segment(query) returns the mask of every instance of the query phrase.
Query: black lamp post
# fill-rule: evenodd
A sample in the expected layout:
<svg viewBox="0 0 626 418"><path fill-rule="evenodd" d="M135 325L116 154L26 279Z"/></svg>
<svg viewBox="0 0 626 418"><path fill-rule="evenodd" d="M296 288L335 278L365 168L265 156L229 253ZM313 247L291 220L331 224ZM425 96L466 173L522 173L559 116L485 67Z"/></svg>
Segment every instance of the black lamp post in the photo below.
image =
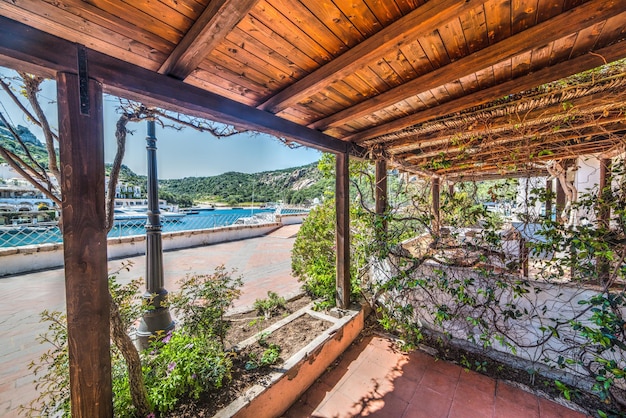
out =
<svg viewBox="0 0 626 418"><path fill-rule="evenodd" d="M146 308L137 332L139 348L146 348L149 344L150 338L162 333L163 335L174 328L174 324L167 306L161 305L167 298L167 291L164 287L161 231L160 212L159 208L156 155L155 121L149 120L147 126L147 165L148 169L147 178L148 207L146 229L146 291L143 296Z"/></svg>

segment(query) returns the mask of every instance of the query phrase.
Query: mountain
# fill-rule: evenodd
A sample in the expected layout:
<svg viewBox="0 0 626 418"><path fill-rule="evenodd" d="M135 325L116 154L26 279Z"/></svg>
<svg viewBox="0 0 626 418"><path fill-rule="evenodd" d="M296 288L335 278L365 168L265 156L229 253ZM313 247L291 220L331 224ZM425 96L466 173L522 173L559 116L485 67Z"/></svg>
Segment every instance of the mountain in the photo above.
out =
<svg viewBox="0 0 626 418"><path fill-rule="evenodd" d="M37 162L47 168L48 158L46 148L27 127L19 125L14 130L19 134L32 156ZM0 121L0 146L21 157L26 157L26 154L22 148L12 135L8 128ZM0 163L6 162L1 156L0 158Z"/></svg>
<svg viewBox="0 0 626 418"><path fill-rule="evenodd" d="M196 202L223 202L231 205L244 202L275 202L281 200L288 203L299 204L309 202L316 198L321 198L326 190L333 187L332 180L323 179L316 162L308 165L300 167L250 174L235 172L229 172L215 176L207 177L191 177L180 179L160 181L160 192L177 196L186 196Z"/></svg>
<svg viewBox="0 0 626 418"><path fill-rule="evenodd" d="M21 125L17 125L17 129L16 127L15 130L20 136L25 143L33 145L37 147L43 147L43 145L35 135L30 131L28 127L25 127ZM0 120L0 137L4 136L8 138L13 138L12 135L6 125Z"/></svg>

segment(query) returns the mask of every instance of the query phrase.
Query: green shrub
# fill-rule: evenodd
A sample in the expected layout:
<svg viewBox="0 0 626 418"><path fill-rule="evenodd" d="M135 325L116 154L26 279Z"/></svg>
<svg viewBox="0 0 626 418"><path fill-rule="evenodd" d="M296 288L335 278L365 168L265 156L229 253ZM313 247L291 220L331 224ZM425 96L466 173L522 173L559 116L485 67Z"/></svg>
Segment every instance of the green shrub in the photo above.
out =
<svg viewBox="0 0 626 418"><path fill-rule="evenodd" d="M281 347L276 344L269 344L263 352L260 357L254 353L250 354L249 358L245 365L245 370L253 370L267 366L269 366L277 363L280 359ZM262 345L260 339L259 344Z"/></svg>
<svg viewBox="0 0 626 418"><path fill-rule="evenodd" d="M313 298L322 299L321 307L331 307L335 305L336 281L335 203L333 199L327 199L323 204L313 209L305 220L297 236L292 252L292 271L295 277L304 282L303 289ZM352 274L353 282L352 290L354 298L358 297L358 286L354 274Z"/></svg>
<svg viewBox="0 0 626 418"><path fill-rule="evenodd" d="M182 326L191 336L201 336L205 338L218 337L223 344L229 325L224 319L227 310L233 305L233 301L239 297L242 281L240 277L236 278L231 277L234 271L227 272L224 266L218 266L212 275L188 275L183 279L179 281L180 290L169 295L169 304L181 321Z"/></svg>
<svg viewBox="0 0 626 418"><path fill-rule="evenodd" d="M271 318L277 311L284 309L286 305L286 301L284 297L280 297L277 293L271 291L267 291L268 298L264 299L257 299L254 303L253 307L256 309L259 314L264 315L264 318L267 319Z"/></svg>
<svg viewBox="0 0 626 418"><path fill-rule="evenodd" d="M172 410L180 399L185 398L198 399L201 393L220 388L229 378L232 365L231 359L223 350L219 342L203 337L189 335L183 330L173 331L168 337L155 343L150 350L143 353L144 361L144 372L149 399L156 411L165 412Z"/></svg>
<svg viewBox="0 0 626 418"><path fill-rule="evenodd" d="M198 398L201 393L220 388L230 379L232 363L222 344L214 337L223 338L228 327L222 317L240 292L241 279L232 279L223 267L218 267L213 275L189 276L182 281L181 290L170 296L179 313L186 314L179 328L160 340L155 341L148 350L141 353L143 375L150 404L155 411L164 412L172 410L182 398ZM40 319L49 323L49 331L38 337L38 342L53 345L40 358L28 367L35 375L35 381L40 395L29 404L21 407L21 413L29 417L70 417L69 366L66 317L63 313L43 311ZM132 403L126 364L120 352L112 344L111 349L112 381L114 414L118 417L135 417L135 410ZM109 281L111 296L118 306L123 323L129 327L139 316L142 309L139 291L142 280L137 280L125 285L119 285L112 276Z"/></svg>

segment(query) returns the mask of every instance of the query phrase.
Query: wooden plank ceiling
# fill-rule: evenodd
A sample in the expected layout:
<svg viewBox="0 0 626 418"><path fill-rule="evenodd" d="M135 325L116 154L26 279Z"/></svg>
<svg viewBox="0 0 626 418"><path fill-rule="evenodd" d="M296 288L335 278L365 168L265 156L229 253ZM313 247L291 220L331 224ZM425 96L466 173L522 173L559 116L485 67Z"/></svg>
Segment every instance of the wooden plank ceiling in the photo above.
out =
<svg viewBox="0 0 626 418"><path fill-rule="evenodd" d="M196 0L44 0L0 0L0 15L34 28L223 97L337 139L361 145L373 156L382 156L401 169L428 175L452 176L481 174L490 175L542 169L548 160L563 160L582 153L602 153L624 145L626 97L625 66L618 62L605 72L579 77L575 86L571 81L545 84L626 57L626 0Z"/></svg>

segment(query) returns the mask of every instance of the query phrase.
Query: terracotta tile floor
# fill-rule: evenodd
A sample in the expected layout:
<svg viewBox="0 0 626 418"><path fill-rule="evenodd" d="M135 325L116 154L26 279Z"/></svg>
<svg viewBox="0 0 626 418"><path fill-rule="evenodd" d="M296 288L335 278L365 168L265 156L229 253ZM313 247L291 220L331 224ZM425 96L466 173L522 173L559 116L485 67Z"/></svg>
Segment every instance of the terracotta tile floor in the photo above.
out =
<svg viewBox="0 0 626 418"><path fill-rule="evenodd" d="M407 354L399 352L394 348L391 340L377 336L370 336L348 349L338 366L323 375L283 417L288 418L310 417L339 418L366 416L386 418L435 418L439 417L460 418L534 418L583 418L585 415L507 384L434 358L420 351Z"/></svg>

